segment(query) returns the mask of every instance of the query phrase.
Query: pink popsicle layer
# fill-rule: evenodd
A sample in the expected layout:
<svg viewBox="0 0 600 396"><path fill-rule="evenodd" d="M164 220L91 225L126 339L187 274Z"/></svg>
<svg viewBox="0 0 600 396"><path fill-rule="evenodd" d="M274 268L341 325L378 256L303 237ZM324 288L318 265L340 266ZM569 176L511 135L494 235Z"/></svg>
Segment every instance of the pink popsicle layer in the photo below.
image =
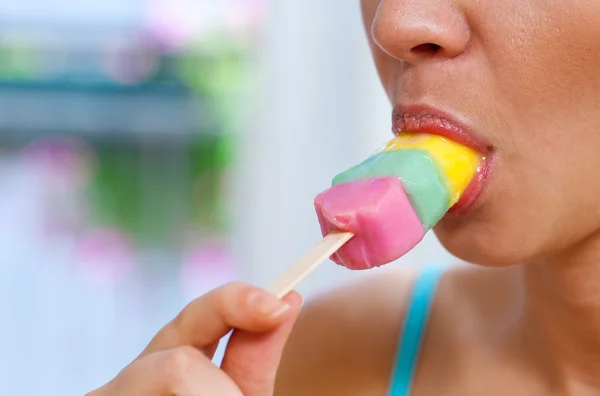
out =
<svg viewBox="0 0 600 396"><path fill-rule="evenodd" d="M336 185L319 194L314 202L321 229L324 236L333 230L351 232L356 235L331 257L333 261L350 269L361 270L383 265L395 260L405 254L420 242L426 233L403 188L401 180L395 176L369 179L361 179Z"/></svg>

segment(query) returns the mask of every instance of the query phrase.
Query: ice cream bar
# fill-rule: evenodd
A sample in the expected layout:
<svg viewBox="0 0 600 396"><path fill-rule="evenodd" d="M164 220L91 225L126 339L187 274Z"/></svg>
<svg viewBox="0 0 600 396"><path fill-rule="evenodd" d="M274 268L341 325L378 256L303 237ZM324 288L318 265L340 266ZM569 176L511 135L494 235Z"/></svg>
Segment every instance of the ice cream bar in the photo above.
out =
<svg viewBox="0 0 600 396"><path fill-rule="evenodd" d="M323 235L335 230L354 233L354 237L338 250L332 257L333 261L352 269L367 269L394 261L406 253L421 241L426 232L436 224L459 199L478 170L481 163L481 155L473 150L441 136L428 134L401 134L393 139L363 162L336 176L333 180L333 186L315 197L315 206Z"/></svg>

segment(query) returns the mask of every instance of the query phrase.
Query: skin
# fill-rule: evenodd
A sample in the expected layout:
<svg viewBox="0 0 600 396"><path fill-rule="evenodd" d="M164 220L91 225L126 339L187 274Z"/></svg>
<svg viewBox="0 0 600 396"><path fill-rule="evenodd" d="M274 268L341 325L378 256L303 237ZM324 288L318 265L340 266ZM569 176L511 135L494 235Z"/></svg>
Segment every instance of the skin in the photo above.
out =
<svg viewBox="0 0 600 396"><path fill-rule="evenodd" d="M242 283L233 283L224 286L193 301L173 320L158 333L143 352L111 381L102 387L87 394L87 396L195 396L219 395L226 396L264 396L273 394L274 381L284 345L290 333L300 308L301 300L299 295L292 292L281 301L264 291ZM221 367L215 366L211 361L219 342L230 330L234 330Z"/></svg>
<svg viewBox="0 0 600 396"><path fill-rule="evenodd" d="M500 2L455 0L362 0L365 27L380 78L392 105L425 104L445 110L468 123L477 135L494 148L495 162L489 185L474 210L466 215L446 216L434 229L442 244L458 258L481 266L461 267L448 272L439 287L418 366L412 395L584 395L600 393L600 290L597 283L600 278L600 204L596 203L600 188L596 171L600 165L600 77L596 66L600 60L600 3L594 1L509 0ZM411 285L414 274L398 273L396 277L383 276L365 280L363 284L322 296L305 310L287 347L276 394L289 395L363 394L384 396L394 356L389 353L397 341L408 295L396 291ZM297 359L310 342L327 364L319 366L315 355L308 365ZM331 366L336 374L350 369L350 376L328 376Z"/></svg>
<svg viewBox="0 0 600 396"><path fill-rule="evenodd" d="M458 258L478 265L458 266L445 274L438 288L417 368L412 395L596 395L600 393L600 233L600 187L596 170L600 168L600 75L597 70L600 63L600 1L584 0L574 2L550 0L475 1L469 0L362 0L365 27L381 82L392 104L426 104L446 111L465 121L494 149L495 163L490 182L475 209L465 215L446 216L434 229L442 244ZM314 299L303 309L284 350L283 346L299 308L296 294L286 298L292 307L285 316L256 324L250 305L238 302L234 285L203 297L184 311L185 320L158 335L146 352L111 383L90 395L238 395L241 389L246 396L345 395L386 396L394 355L416 270L386 268L368 272L360 283L348 285ZM220 370L205 364L215 341L230 328L238 328L238 336L229 347L227 363ZM146 393L140 377L157 383ZM186 345L182 364L175 351Z"/></svg>

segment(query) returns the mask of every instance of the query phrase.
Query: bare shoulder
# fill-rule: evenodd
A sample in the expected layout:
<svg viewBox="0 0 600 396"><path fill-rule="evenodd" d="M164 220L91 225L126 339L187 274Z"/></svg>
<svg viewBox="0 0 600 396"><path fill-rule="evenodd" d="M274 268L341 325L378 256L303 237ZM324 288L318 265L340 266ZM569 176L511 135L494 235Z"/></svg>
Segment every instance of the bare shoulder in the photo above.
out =
<svg viewBox="0 0 600 396"><path fill-rule="evenodd" d="M406 305L418 269L393 269L383 268L366 272L362 280L331 291L307 302L300 316L285 350L276 385L275 396L356 394L367 395L385 395L388 377L392 367L399 330L403 321Z"/></svg>
<svg viewBox="0 0 600 396"><path fill-rule="evenodd" d="M398 342L414 282L419 272L417 268L385 268L365 273L364 279L329 292L307 302L285 350L276 385L275 396L358 394L369 396L382 396L386 394ZM495 293L505 287L500 279L507 276L500 270L488 270L470 266L451 268L443 277L437 293L424 343L424 370L418 370L418 378L435 373L461 353L462 337L479 326L477 318L489 309L502 305L502 297ZM439 350L447 351L440 355Z"/></svg>

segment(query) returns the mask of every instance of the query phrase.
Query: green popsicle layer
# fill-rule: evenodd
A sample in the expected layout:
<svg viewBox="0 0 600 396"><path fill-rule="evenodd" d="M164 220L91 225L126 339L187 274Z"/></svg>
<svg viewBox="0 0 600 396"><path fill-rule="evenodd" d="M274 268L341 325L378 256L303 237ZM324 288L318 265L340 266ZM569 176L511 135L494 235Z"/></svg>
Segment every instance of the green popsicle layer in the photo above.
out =
<svg viewBox="0 0 600 396"><path fill-rule="evenodd" d="M418 149L403 149L391 151L378 152L359 164L336 176L333 180L333 185L364 178L395 176L400 178L415 210L424 227L430 230L444 215L449 207L450 195L444 175L437 163L427 151Z"/></svg>

